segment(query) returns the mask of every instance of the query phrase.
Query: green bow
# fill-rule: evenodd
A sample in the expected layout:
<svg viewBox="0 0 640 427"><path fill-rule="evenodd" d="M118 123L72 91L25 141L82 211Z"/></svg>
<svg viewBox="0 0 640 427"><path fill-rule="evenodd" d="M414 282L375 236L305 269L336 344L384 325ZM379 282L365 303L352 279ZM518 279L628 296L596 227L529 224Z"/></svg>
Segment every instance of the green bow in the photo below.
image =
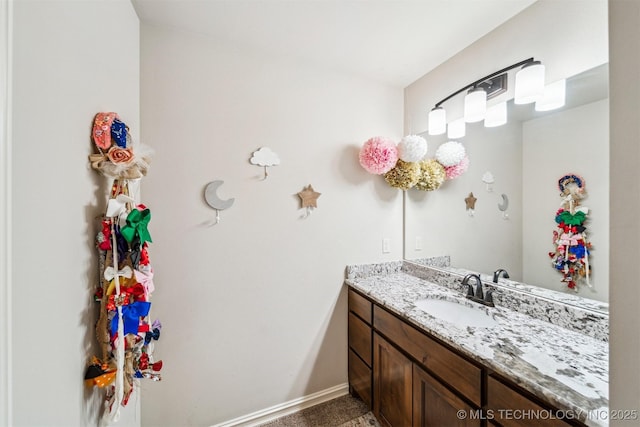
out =
<svg viewBox="0 0 640 427"><path fill-rule="evenodd" d="M584 222L586 217L584 212L579 211L572 215L569 211L562 211L556 218L557 223L563 222L567 225L580 225Z"/></svg>
<svg viewBox="0 0 640 427"><path fill-rule="evenodd" d="M147 228L149 222L151 218L150 209L141 210L135 209L128 214L126 221L126 225L122 227L121 232L122 236L130 243L132 242L136 234L139 236L141 246L145 241L152 242L150 234Z"/></svg>

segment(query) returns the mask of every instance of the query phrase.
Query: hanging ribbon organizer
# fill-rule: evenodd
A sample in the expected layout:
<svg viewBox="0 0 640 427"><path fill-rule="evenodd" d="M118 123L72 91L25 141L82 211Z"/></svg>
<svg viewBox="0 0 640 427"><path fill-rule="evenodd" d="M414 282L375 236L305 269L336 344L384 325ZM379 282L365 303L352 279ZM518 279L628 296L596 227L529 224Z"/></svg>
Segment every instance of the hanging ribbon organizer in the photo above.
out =
<svg viewBox="0 0 640 427"><path fill-rule="evenodd" d="M116 113L108 112L95 115L92 133L92 139L99 153L88 156L91 166L108 180L108 189L106 210L101 219L101 227L95 239L99 258L99 276L94 298L99 307L99 313L96 325L96 337L100 347L100 354L92 357L86 369L84 379L87 384L105 391L105 406L101 424L107 425L118 421L121 407L126 406L132 393L143 378L159 381L163 361L155 361L153 356L154 344L160 337L161 323L157 320L151 320L151 297L154 290L153 273L148 251L152 239L148 227L152 214L146 206L137 202L133 196L141 178L146 175L150 161L151 150L142 144L132 142L128 127L122 122Z"/></svg>
<svg viewBox="0 0 640 427"><path fill-rule="evenodd" d="M589 209L580 205L580 201L586 197L585 184L583 178L574 174L569 174L559 178L558 185L562 199L561 206L556 213L555 220L557 228L553 233L553 240L555 247L555 251L549 253L553 266L562 276L562 280L569 289L578 290L578 285L583 283L591 288L589 256L592 244L588 240L585 226Z"/></svg>

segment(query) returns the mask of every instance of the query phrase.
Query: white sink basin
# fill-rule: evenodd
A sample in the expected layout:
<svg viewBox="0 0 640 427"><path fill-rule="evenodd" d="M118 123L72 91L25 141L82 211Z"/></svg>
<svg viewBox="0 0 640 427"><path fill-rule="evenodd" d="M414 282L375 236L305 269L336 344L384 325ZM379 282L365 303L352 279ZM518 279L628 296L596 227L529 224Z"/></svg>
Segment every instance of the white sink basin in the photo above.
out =
<svg viewBox="0 0 640 427"><path fill-rule="evenodd" d="M415 306L420 309L436 318L453 324L462 328L471 327L476 327L487 328L499 325L494 319L487 314L484 307L472 307L451 301L428 298L415 301Z"/></svg>

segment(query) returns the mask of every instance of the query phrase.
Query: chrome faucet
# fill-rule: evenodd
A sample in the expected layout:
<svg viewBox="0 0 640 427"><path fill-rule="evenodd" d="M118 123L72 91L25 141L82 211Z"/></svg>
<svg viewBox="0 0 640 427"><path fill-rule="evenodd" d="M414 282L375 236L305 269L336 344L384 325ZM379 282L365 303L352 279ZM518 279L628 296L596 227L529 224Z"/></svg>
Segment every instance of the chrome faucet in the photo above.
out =
<svg viewBox="0 0 640 427"><path fill-rule="evenodd" d="M467 287L467 293L466 298L471 299L471 300L491 307L495 306L493 300L492 294L494 293L494 290L488 290L485 296L482 283L480 276L476 274L467 274L462 280L462 285ZM469 282L470 278L475 280L475 289Z"/></svg>
<svg viewBox="0 0 640 427"><path fill-rule="evenodd" d="M508 278L510 277L508 273L505 269L499 269L495 271L493 275L493 281L494 283L498 283L498 280L501 275L505 278L509 279Z"/></svg>

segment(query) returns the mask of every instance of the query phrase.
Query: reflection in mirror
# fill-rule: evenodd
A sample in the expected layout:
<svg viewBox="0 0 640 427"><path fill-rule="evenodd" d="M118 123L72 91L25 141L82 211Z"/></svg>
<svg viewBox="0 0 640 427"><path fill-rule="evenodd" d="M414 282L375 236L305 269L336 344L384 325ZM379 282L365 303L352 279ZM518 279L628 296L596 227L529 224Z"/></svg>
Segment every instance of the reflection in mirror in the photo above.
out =
<svg viewBox="0 0 640 427"><path fill-rule="evenodd" d="M491 275L498 268L506 268L512 281L521 282L575 295L562 281L563 275L554 269L549 253L555 250L553 233L558 228L554 218L562 202L557 182L563 175L576 174L584 178L586 195L580 204L589 208L586 233L593 246L589 260L591 265L590 286L579 284L578 296L603 301L608 301L609 151L608 65L604 64L566 79L566 105L560 109L544 112L535 112L533 104L515 105L512 100L508 102L508 123L500 127L484 128L481 123L467 124L466 136L460 140L465 146L471 162L467 173L458 179L449 181L437 192L422 192L410 190L405 193L405 259L412 260L448 255L452 266ZM446 135L430 136L425 132L431 152L448 139ZM465 200L471 191L476 199L473 217L467 212ZM501 283L517 285L500 278ZM487 183L487 177L493 177L493 183Z"/></svg>

